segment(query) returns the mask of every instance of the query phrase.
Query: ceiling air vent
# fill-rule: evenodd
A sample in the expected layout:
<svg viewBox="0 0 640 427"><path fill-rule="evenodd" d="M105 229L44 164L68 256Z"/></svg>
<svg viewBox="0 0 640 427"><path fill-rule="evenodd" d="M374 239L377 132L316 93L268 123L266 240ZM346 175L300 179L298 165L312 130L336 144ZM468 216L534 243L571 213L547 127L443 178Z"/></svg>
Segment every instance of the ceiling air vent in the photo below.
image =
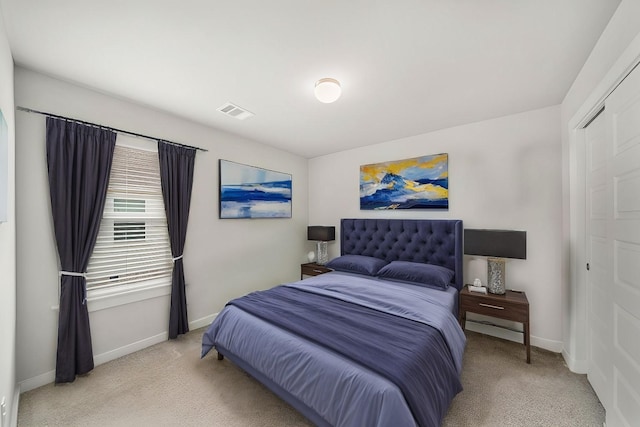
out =
<svg viewBox="0 0 640 427"><path fill-rule="evenodd" d="M229 102L216 109L219 111L227 115L239 120L243 120L250 117L254 115L253 113Z"/></svg>

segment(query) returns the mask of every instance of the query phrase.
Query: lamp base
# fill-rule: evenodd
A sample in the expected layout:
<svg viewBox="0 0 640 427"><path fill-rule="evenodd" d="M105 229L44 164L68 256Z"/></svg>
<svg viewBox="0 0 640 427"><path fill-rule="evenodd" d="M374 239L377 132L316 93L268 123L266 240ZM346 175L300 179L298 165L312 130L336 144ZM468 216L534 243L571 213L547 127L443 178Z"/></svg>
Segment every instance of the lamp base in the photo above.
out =
<svg viewBox="0 0 640 427"><path fill-rule="evenodd" d="M317 258L316 263L320 265L325 265L328 261L328 247L327 242L323 241L317 241L317 252L316 250Z"/></svg>
<svg viewBox="0 0 640 427"><path fill-rule="evenodd" d="M487 262L488 270L488 286L488 292L501 295L506 293L505 276L505 260L502 258L488 258Z"/></svg>

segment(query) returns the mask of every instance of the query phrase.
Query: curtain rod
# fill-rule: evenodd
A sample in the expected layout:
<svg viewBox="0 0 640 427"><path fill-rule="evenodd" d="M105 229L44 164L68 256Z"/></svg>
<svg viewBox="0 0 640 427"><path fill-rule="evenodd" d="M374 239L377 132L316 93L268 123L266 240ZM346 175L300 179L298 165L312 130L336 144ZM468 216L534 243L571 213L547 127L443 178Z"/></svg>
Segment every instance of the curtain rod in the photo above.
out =
<svg viewBox="0 0 640 427"><path fill-rule="evenodd" d="M64 120L71 121L86 125L109 130L117 133L121 133L152 140L165 142L174 145L199 150L204 152L208 152L208 150L199 147L178 143L171 141L146 135L124 130L76 119L36 110L24 107L18 106L15 109L30 113L34 113Z"/></svg>

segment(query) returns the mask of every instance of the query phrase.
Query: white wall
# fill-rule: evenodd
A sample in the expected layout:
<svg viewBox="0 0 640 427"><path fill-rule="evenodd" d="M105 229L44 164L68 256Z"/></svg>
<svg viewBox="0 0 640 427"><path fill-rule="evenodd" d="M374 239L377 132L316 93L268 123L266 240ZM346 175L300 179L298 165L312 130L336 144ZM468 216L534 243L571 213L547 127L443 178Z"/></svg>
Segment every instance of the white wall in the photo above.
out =
<svg viewBox="0 0 640 427"><path fill-rule="evenodd" d="M563 215L563 326L564 356L569 367L576 372L585 372L587 357L587 341L585 325L586 317L586 291L584 271L586 260L584 252L584 242L576 239L583 227L584 205L584 177L579 173L581 156L583 152L579 134L576 130L577 125L611 90L632 64L637 63L640 56L640 0L623 0L620 4L563 101L561 108Z"/></svg>
<svg viewBox="0 0 640 427"><path fill-rule="evenodd" d="M8 414L2 419L2 425L14 425L17 415L17 399L19 390L16 386L16 367L15 350L16 328L16 272L15 263L16 259L15 238L16 232L15 209L15 178L14 169L15 165L14 110L14 97L13 82L14 78L13 61L5 31L2 12L0 10L0 106L8 128L8 168L6 172L8 177L7 206L7 222L0 224L0 396L0 402L4 399Z"/></svg>
<svg viewBox="0 0 640 427"><path fill-rule="evenodd" d="M310 248L306 235L308 201L307 160L269 147L167 114L58 80L21 68L15 68L16 105L141 133L208 149L197 153L192 201L184 257L189 319L192 328L207 325L228 300L249 291L299 279L300 266ZM58 262L51 221L45 155L45 117L18 111L16 115L17 265L17 360L17 378L24 390L53 381L58 313L51 308L58 305ZM293 219L218 220L218 162L221 158L293 174ZM89 301L93 346L96 362L100 363L166 338L168 325L169 295L160 295L155 298L101 310L95 301Z"/></svg>
<svg viewBox="0 0 640 427"><path fill-rule="evenodd" d="M16 68L16 104L131 130L210 149L209 153L198 153L190 222L185 255L189 317L195 327L207 322L230 297L296 278L310 244L304 240L306 224L338 224L341 217L462 218L466 227L525 229L528 233L528 260L507 262L507 278L509 285L526 291L531 304L533 344L556 351L565 348L565 357L579 362L584 355L584 339L579 328L584 312L575 305L576 293L582 290L570 287L569 261L570 197L571 166L568 125L640 30L640 1L623 0L560 108L553 107L407 138L309 160L308 191L313 197L307 198L307 163L304 159L151 109ZM4 29L0 21L0 104L9 127L9 222L0 225L0 342L0 398L6 395L11 409L16 377L29 387L52 381L54 370L57 314L51 307L57 305L57 260L50 220L44 151L44 118L20 112L16 116L17 141L14 145L13 66ZM368 212L358 210L358 166L364 164L441 152L449 152L450 182L450 210L445 212ZM292 220L217 220L217 162L218 157L291 173L294 177L294 214ZM166 336L168 296L91 313L94 347L98 362ZM465 281L487 276L483 259L465 258ZM17 269L18 326L16 356L13 349L15 321L16 265ZM332 256L337 255L338 243L329 244ZM18 194L14 216L14 184ZM16 173L14 181L14 149ZM16 229L18 234L16 259Z"/></svg>
<svg viewBox="0 0 640 427"><path fill-rule="evenodd" d="M507 287L526 291L530 303L532 344L555 351L562 351L561 323L562 319L560 295L561 286L560 245L561 217L560 111L559 106L547 108L448 129L311 159L309 163L309 191L311 195L309 209L310 224L338 225L341 217L440 218L463 219L465 228L517 229L527 231L527 260L509 260L506 267ZM449 210L444 212L436 211L359 211L359 165L402 159L445 152L449 154ZM466 284L478 277L486 284L486 258L465 256L464 270ZM338 256L339 244L330 244L330 255Z"/></svg>

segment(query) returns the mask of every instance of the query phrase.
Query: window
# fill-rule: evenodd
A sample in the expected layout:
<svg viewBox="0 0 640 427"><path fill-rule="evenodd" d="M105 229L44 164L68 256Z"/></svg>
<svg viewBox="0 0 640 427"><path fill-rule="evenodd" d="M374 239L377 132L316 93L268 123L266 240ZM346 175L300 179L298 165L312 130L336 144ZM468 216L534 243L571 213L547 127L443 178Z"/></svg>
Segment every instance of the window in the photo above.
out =
<svg viewBox="0 0 640 427"><path fill-rule="evenodd" d="M157 152L143 150L116 145L103 216L95 248L87 268L87 286L89 290L101 289L132 284L170 284L173 265L160 181L159 164Z"/></svg>
<svg viewBox="0 0 640 427"><path fill-rule="evenodd" d="M141 240L145 239L146 222L114 222L114 241L123 240Z"/></svg>
<svg viewBox="0 0 640 427"><path fill-rule="evenodd" d="M145 238L145 222L126 222L118 221L114 223L114 240L130 240L134 239L141 240ZM145 212L145 200L125 199L114 199L114 212Z"/></svg>

